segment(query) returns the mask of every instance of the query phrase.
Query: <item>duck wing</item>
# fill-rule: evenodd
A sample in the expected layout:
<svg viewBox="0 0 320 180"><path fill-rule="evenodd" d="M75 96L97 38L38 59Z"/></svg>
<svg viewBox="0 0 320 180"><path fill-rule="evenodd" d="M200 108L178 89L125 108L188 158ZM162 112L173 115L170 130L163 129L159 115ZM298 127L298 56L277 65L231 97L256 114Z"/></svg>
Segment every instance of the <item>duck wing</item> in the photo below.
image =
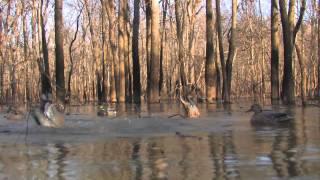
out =
<svg viewBox="0 0 320 180"><path fill-rule="evenodd" d="M36 123L41 126L52 127L54 127L55 126L50 119L43 114L39 109L35 109L32 114L32 115L34 118Z"/></svg>
<svg viewBox="0 0 320 180"><path fill-rule="evenodd" d="M50 104L45 110L44 114L45 114L47 118L51 121L52 125L53 123L55 127L59 127L63 126L64 122L64 118L62 113L58 111L58 110L54 104Z"/></svg>
<svg viewBox="0 0 320 180"><path fill-rule="evenodd" d="M270 112L269 114L271 119L276 122L282 123L280 122L285 122L289 121L293 119L293 117L290 117L288 114L280 112Z"/></svg>

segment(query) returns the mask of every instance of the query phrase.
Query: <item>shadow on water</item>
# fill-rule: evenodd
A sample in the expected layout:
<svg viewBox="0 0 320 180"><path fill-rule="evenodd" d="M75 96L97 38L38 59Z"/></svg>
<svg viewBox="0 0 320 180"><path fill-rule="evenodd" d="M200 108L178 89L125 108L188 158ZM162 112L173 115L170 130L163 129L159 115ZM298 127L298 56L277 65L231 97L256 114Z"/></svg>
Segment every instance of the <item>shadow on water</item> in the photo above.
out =
<svg viewBox="0 0 320 180"><path fill-rule="evenodd" d="M97 107L76 107L69 109L70 115L66 116L66 128L54 130L45 128L31 127L27 142L23 141L23 130L18 128L19 124L14 126L1 126L1 131L6 127L11 127L7 133L1 133L0 140L0 179L19 179L23 177L27 179L179 179L187 180L202 179L285 179L289 178L306 179L320 179L320 130L319 109L315 107L302 108L298 107L289 108L280 106L266 108L289 113L295 117L294 122L286 126L276 127L251 127L249 120L252 114L244 112L249 108L249 105L234 105L227 107L216 104L200 105L202 115L200 119L194 120L181 117L167 118L172 114L184 113L182 107L174 103L140 105L118 105L119 114L114 118L103 118L96 116Z"/></svg>

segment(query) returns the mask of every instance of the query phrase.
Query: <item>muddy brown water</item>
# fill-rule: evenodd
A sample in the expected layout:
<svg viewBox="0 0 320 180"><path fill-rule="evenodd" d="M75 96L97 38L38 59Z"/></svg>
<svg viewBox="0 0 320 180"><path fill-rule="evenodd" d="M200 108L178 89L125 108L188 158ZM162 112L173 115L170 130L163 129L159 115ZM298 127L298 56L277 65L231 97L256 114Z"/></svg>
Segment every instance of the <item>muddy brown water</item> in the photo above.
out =
<svg viewBox="0 0 320 180"><path fill-rule="evenodd" d="M122 179L171 179L176 180L239 179L320 179L320 107L277 107L265 106L265 108L289 113L295 117L294 122L288 126L276 127L252 127L249 121L252 114L245 112L251 104L234 104L228 108L216 105L200 105L202 116L198 119L186 119L180 116L167 117L177 114L182 114L183 110L177 103L165 103L165 104L134 106L130 105L117 107L119 112L116 117L96 117L97 106L68 107L65 127L60 129L52 129L36 126L30 117L28 121L28 134L26 135L27 121L9 121L4 118L4 113L0 115L0 179Z"/></svg>

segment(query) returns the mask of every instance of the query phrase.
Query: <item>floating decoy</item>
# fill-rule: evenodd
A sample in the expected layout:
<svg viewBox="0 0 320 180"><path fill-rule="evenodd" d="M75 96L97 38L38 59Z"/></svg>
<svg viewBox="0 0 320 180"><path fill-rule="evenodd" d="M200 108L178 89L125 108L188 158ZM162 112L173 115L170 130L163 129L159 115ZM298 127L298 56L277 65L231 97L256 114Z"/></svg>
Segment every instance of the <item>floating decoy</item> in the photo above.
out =
<svg viewBox="0 0 320 180"><path fill-rule="evenodd" d="M289 122L294 118L285 113L279 112L275 112L271 110L262 110L262 107L258 104L253 104L249 110L246 112L254 112L254 113L251 119L251 123L254 125L277 125L284 124Z"/></svg>

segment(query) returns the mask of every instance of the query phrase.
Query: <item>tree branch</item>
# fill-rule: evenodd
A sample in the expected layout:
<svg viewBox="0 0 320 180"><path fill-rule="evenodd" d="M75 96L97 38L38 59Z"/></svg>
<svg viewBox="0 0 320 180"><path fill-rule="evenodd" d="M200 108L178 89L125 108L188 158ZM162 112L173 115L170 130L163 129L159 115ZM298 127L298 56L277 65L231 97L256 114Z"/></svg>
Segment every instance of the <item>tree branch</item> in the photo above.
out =
<svg viewBox="0 0 320 180"><path fill-rule="evenodd" d="M302 0L300 10L300 14L298 20L294 29L293 36L295 38L297 33L298 33L299 30L301 26L303 20L304 12L305 14L306 4L306 0Z"/></svg>

